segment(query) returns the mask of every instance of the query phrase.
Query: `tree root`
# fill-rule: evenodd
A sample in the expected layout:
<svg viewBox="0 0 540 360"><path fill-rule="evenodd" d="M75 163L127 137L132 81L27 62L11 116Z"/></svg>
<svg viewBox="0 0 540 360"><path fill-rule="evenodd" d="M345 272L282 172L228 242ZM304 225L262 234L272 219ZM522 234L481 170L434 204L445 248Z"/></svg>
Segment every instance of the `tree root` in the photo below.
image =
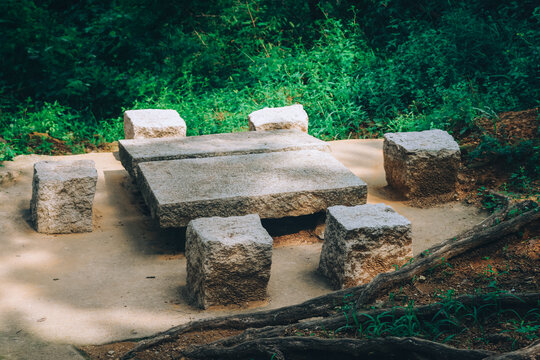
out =
<svg viewBox="0 0 540 360"><path fill-rule="evenodd" d="M511 207L507 207L498 213L494 214L472 229L434 246L420 254L413 262L394 272L378 274L369 284L359 290L356 305L359 309L368 305L379 296L404 281L411 279L415 275L420 274L444 259L448 260L475 248L486 245L513 233L517 232L526 225L540 220L539 205L532 201L524 201Z"/></svg>
<svg viewBox="0 0 540 360"><path fill-rule="evenodd" d="M247 359L251 358L282 359L357 359L365 357L377 359L417 359L464 360L482 359L494 353L482 350L466 350L458 349L445 345L430 341L412 337L404 338L391 337L368 339L326 339L314 337L303 337L293 336L280 338L264 338L244 342L229 348L210 346L191 347L184 351L183 355L190 359Z"/></svg>
<svg viewBox="0 0 540 360"><path fill-rule="evenodd" d="M536 360L540 358L540 339L530 345L521 349L514 351L501 354L494 355L487 358L486 360Z"/></svg>
<svg viewBox="0 0 540 360"><path fill-rule="evenodd" d="M354 320L350 312L319 319L305 321L291 325L271 326L249 329L240 334L213 342L204 346L221 346L228 347L236 345L246 341L251 341L260 338L269 338L289 335L301 330L322 331L336 331L363 326L372 319L377 317L382 314L391 314L396 318L406 315L411 309L404 307L395 307L391 308L373 309L367 311L355 313ZM477 296L465 295L456 298L452 300L452 304L458 304L469 307L484 308L491 305L500 309L512 309L517 311L524 310L524 312L538 306L540 299L540 293L521 293L519 294L497 294L496 297L490 294ZM415 317L419 320L430 320L446 306L442 303L437 303L414 307L414 311Z"/></svg>

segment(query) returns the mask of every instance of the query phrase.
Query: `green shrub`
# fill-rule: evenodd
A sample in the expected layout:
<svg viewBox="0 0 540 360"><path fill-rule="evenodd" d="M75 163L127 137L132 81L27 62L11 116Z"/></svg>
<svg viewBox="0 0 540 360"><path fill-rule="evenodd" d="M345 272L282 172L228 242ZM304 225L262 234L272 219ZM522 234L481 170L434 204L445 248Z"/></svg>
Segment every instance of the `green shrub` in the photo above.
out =
<svg viewBox="0 0 540 360"><path fill-rule="evenodd" d="M310 116L310 133L324 139L340 139L355 136L377 136L386 131L405 131L441 128L460 134L472 128L474 118L481 114L530 108L540 105L540 30L540 7L528 0L517 2L421 0L415 3L401 0L359 2L347 1L295 2L215 0L202 2L155 3L130 0L115 2L101 0L72 4L56 1L8 0L0 3L1 58L5 61L0 69L0 134L6 142L1 154L29 152L26 136L31 132L41 132L64 141L77 152L85 142L111 141L122 137L122 110L149 107L177 109L187 122L189 135L246 130L248 113L263 107L302 103Z"/></svg>

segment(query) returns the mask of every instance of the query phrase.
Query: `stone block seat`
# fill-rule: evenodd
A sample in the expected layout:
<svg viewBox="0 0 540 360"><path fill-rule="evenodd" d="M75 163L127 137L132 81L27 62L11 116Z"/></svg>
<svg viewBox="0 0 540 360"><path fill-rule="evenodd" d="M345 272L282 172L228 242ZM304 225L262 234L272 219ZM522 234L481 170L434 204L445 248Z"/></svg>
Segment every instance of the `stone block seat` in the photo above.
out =
<svg viewBox="0 0 540 360"><path fill-rule="evenodd" d="M381 204L368 204L350 207L344 206L334 206L328 208L324 241L320 257L319 271L328 278L336 289L352 287L370 282L379 273L394 270L394 265L403 265L412 255L411 223L404 217L395 212L389 205Z"/></svg>
<svg viewBox="0 0 540 360"><path fill-rule="evenodd" d="M231 155L239 155L299 150L311 150L330 151L327 143L297 130L273 130L275 131L227 133L185 137L181 138L134 139L119 140L119 157L124 167L132 177L136 177L136 168L139 163L154 161L182 159L211 157Z"/></svg>
<svg viewBox="0 0 540 360"><path fill-rule="evenodd" d="M90 160L78 160L76 161L41 161L34 164L33 186L31 204L31 215L37 232L51 234L89 232L93 230L92 211L97 179L97 173L94 162Z"/></svg>
<svg viewBox="0 0 540 360"><path fill-rule="evenodd" d="M124 131L126 139L157 138L170 137L182 137L186 136L186 125L184 121L175 110L144 109L142 110L129 110L124 112Z"/></svg>
<svg viewBox="0 0 540 360"><path fill-rule="evenodd" d="M419 198L436 197L440 200L448 200L454 194L460 162L460 149L454 138L445 131L439 130L430 130L419 132L389 133L384 135L383 155L387 183L401 193L408 199Z"/></svg>
<svg viewBox="0 0 540 360"><path fill-rule="evenodd" d="M244 216L223 218L219 217L201 218L191 221L187 227L186 240L187 280L187 289L188 295L195 304L204 309L214 305L243 304L250 301L259 301L267 299L267 286L270 276L273 239L262 226L259 216L254 214Z"/></svg>
<svg viewBox="0 0 540 360"><path fill-rule="evenodd" d="M299 150L267 153L146 162L139 163L137 173L137 183L153 217L162 228L184 227L195 218L218 216L224 217L239 216L256 213L262 218L279 218L312 214L325 210L329 206L341 204L346 205L365 204L367 197L367 184L356 176L329 153L315 150Z"/></svg>
<svg viewBox="0 0 540 360"><path fill-rule="evenodd" d="M265 108L255 111L248 115L248 123L250 131L263 131L281 129L297 129L304 132L308 132L308 116L301 104L295 104L295 105L273 108Z"/></svg>

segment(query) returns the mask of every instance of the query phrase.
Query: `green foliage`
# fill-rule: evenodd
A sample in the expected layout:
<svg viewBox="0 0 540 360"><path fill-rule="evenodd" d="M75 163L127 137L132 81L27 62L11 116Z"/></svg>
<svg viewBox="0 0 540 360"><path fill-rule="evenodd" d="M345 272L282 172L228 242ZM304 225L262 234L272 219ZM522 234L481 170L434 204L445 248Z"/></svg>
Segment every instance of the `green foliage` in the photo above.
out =
<svg viewBox="0 0 540 360"><path fill-rule="evenodd" d="M148 107L177 109L187 122L189 135L246 130L248 113L263 107L302 103L310 116L310 133L324 139L340 139L355 136L377 136L386 131L404 131L440 128L462 134L472 128L475 116L507 110L521 110L539 105L540 39L540 8L532 1L499 3L488 0L474 2L420 1L413 4L402 0L358 2L348 1L294 2L216 0L201 2L183 1L172 4L132 0L110 1L96 0L73 4L57 1L7 0L0 3L0 55L4 62L0 70L0 133L5 142L0 148L0 160L29 151L26 136L32 131L45 133L67 142L70 147L80 149L82 140L97 142L122 138L122 110ZM494 149L501 154L526 158L532 149L538 153L538 144L523 145L523 149L504 148L486 139L487 144L477 152Z"/></svg>
<svg viewBox="0 0 540 360"><path fill-rule="evenodd" d="M0 112L0 136L5 142L0 142L0 160L10 160L16 155L31 152L46 154L51 154L52 144L44 139L50 137L62 141L70 151L76 153L82 151L81 143L98 145L104 142L110 142L119 138L123 130L120 121L103 122L99 124L94 120L92 124L78 112L56 103L45 103L40 107L36 107L30 103L22 104L16 112ZM33 133L42 134L37 136L43 138L38 146L30 148L31 139L29 135Z"/></svg>
<svg viewBox="0 0 540 360"><path fill-rule="evenodd" d="M480 159L488 159L492 162L503 164L506 168L514 171L511 181L511 185L515 185L521 187L517 182L527 177L537 178L540 177L540 137L533 140L523 141L515 145L506 144L495 138L485 134L480 144L469 154L469 158Z"/></svg>

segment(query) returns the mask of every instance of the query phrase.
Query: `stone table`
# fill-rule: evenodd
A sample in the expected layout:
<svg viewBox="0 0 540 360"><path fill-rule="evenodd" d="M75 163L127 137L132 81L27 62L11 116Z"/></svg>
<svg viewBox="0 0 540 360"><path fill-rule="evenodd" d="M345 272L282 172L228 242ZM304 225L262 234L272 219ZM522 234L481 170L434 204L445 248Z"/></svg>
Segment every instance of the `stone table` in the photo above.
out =
<svg viewBox="0 0 540 360"><path fill-rule="evenodd" d="M137 180L144 198L153 216L162 228L186 226L190 220L202 217L221 216L237 216L257 213L262 218L278 218L311 214L326 210L327 207L339 204L352 205L365 204L367 196L367 185L327 152L311 150L294 151L176 160L145 162L139 164Z"/></svg>
<svg viewBox="0 0 540 360"><path fill-rule="evenodd" d="M237 155L296 150L312 150L329 151L329 146L324 142L297 130L273 130L275 131L227 133L178 138L142 139L119 140L119 156L123 166L132 176L136 176L136 166L142 162L181 159L210 157L230 155Z"/></svg>

